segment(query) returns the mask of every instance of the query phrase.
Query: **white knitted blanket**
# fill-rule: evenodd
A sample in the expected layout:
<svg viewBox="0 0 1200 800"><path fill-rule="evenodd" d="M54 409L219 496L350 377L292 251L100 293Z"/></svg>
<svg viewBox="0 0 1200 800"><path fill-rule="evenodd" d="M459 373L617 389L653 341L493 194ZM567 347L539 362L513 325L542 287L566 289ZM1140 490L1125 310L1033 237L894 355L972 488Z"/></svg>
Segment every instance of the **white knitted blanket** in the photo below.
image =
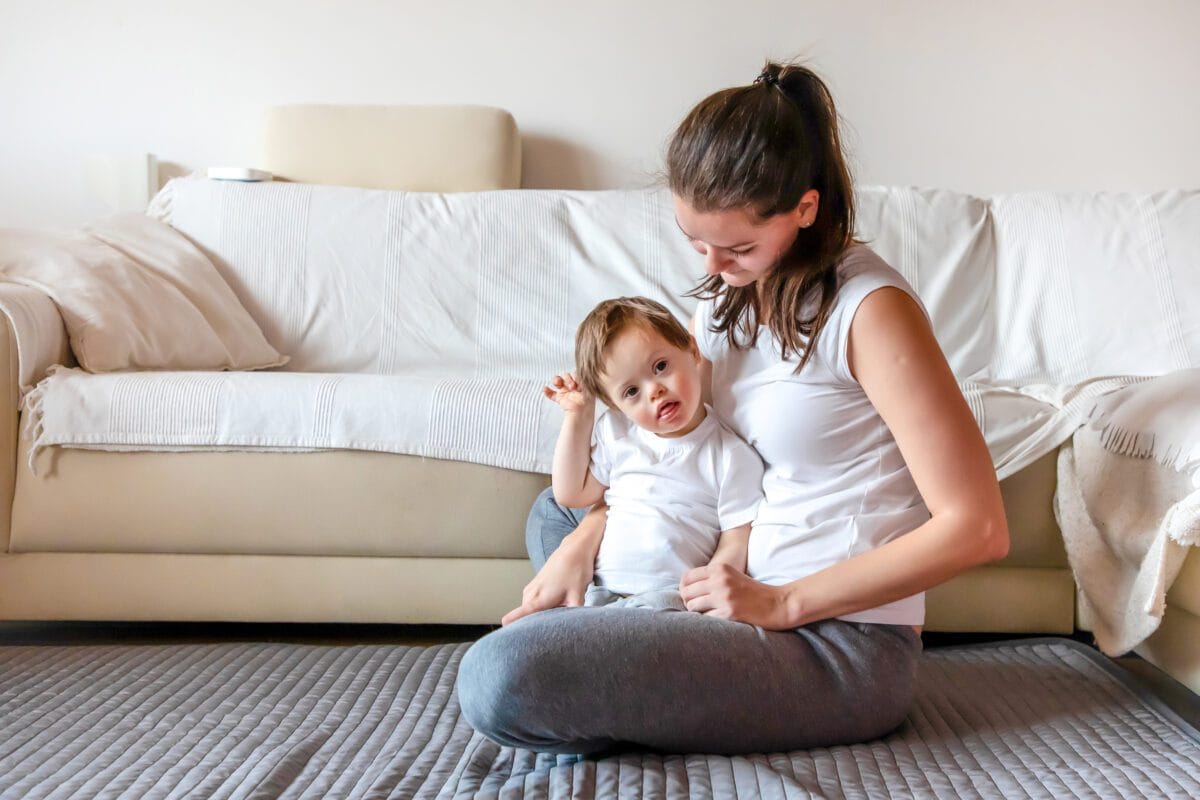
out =
<svg viewBox="0 0 1200 800"><path fill-rule="evenodd" d="M1069 560L1099 645L1106 654L1117 655L1133 649L1157 629L1165 612L1166 594L1188 555L1190 546L1200 545L1200 370L1183 370L1113 393L1094 405L1091 424L1080 429L1059 453L1056 510Z"/></svg>

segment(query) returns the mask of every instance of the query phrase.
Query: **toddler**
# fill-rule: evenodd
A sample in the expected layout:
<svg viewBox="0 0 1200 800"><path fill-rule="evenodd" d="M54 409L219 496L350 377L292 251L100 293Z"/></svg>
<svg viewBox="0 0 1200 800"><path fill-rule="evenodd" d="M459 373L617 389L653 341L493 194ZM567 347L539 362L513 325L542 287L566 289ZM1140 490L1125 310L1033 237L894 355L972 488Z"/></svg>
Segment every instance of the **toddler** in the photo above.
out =
<svg viewBox="0 0 1200 800"><path fill-rule="evenodd" d="M677 590L681 576L689 569L711 563L726 563L744 572L750 527L761 498L762 463L756 452L721 423L702 401L701 358L690 334L663 305L646 298L636 297L602 301L580 324L576 338L577 372L557 375L543 393L561 406L565 414L553 457L552 482L555 499L564 507L587 507L603 498L608 506L607 522L585 604L685 610ZM610 409L595 420L595 397Z"/></svg>

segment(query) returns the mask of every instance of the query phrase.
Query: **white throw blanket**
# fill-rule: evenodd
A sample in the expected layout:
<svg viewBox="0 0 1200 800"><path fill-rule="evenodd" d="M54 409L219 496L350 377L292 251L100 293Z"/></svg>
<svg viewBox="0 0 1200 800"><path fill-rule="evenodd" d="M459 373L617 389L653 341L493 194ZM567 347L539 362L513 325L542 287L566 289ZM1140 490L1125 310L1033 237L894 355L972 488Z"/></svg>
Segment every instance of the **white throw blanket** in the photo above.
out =
<svg viewBox="0 0 1200 800"><path fill-rule="evenodd" d="M1072 569L1090 615L1097 642L1104 652L1114 656L1132 650L1156 630L1165 611L1165 596L1188 555L1189 546L1200 545L1200 370L1184 370L1114 393L1096 404L1090 425L1079 430L1059 454L1056 512Z"/></svg>
<svg viewBox="0 0 1200 800"><path fill-rule="evenodd" d="M538 382L508 379L462 379L387 375L277 372L181 372L89 374L79 370L57 367L26 399L26 422L32 429L31 467L35 467L37 451L49 445L108 450L279 449L289 450L350 449L400 453L471 462L526 471L548 472L559 424L558 407L542 398Z"/></svg>
<svg viewBox="0 0 1200 800"><path fill-rule="evenodd" d="M538 380L401 375L276 372L156 372L89 374L76 369L55 368L26 399L25 423L31 427L31 466L36 470L36 452L50 445L109 450L266 449L364 449L458 460L548 474L562 414L556 405L543 398ZM1067 388L1036 386L1018 390L972 383L962 386L1003 478L1056 448L1082 423L1096 396L1123 384L1118 378Z"/></svg>

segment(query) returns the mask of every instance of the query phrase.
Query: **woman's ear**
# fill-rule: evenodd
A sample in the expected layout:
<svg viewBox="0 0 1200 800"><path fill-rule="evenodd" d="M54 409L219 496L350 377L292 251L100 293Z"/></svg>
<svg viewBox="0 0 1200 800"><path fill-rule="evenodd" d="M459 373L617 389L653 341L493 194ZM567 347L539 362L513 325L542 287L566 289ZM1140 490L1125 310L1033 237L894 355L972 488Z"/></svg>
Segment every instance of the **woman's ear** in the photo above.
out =
<svg viewBox="0 0 1200 800"><path fill-rule="evenodd" d="M793 213L796 215L796 221L798 226L802 228L810 227L816 221L819 205L819 192L815 189L810 189L802 195L799 203Z"/></svg>

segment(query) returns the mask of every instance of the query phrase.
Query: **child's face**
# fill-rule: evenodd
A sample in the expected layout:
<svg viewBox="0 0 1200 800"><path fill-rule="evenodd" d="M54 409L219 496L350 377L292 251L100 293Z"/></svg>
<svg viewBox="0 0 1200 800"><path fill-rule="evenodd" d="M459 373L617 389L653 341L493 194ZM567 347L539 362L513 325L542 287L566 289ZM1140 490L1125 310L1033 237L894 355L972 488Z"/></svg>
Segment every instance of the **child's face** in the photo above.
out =
<svg viewBox="0 0 1200 800"><path fill-rule="evenodd" d="M651 327L643 325L631 325L616 336L610 344L600 381L613 405L639 427L663 437L675 437L685 435L697 427L704 418L700 381L700 357L694 345L687 349L678 349Z"/></svg>
<svg viewBox="0 0 1200 800"><path fill-rule="evenodd" d="M817 208L817 192L809 191L796 209L760 220L746 208L712 212L698 212L676 195L674 202L677 223L696 251L705 257L705 272L711 276L720 276L729 286L740 287L753 283L770 272L796 240L799 229L811 225L815 219Z"/></svg>

